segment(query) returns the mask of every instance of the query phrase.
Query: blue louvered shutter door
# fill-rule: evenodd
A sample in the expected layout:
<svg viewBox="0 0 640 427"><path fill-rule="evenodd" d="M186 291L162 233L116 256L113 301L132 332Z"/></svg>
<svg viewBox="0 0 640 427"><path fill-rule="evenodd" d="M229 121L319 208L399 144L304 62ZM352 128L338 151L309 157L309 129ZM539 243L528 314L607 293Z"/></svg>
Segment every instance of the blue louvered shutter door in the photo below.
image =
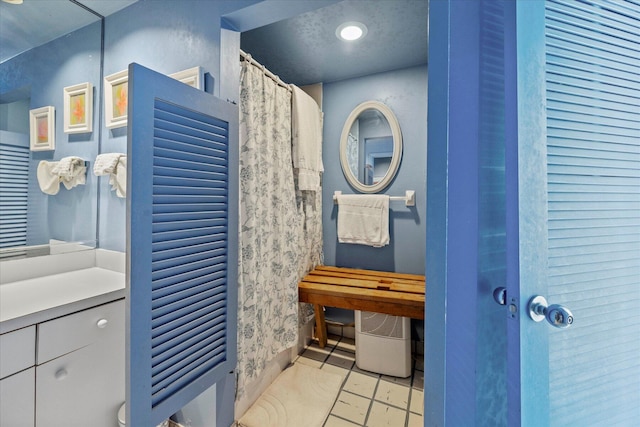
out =
<svg viewBox="0 0 640 427"><path fill-rule="evenodd" d="M27 219L27 202L29 171L29 163L30 155L27 135L8 133L3 133L3 140L0 145L0 249L26 245Z"/></svg>
<svg viewBox="0 0 640 427"><path fill-rule="evenodd" d="M517 2L518 170L518 266L518 290L519 306L510 307L516 322L509 322L509 426L637 426L640 416L640 2L627 0L546 0L542 2ZM527 303L534 295L544 296L550 304L561 304L573 312L573 324L567 329L553 328L545 322L535 323L529 318Z"/></svg>
<svg viewBox="0 0 640 427"><path fill-rule="evenodd" d="M575 315L575 324L567 330L549 329L549 388L550 426L631 426L640 424L640 3L636 1L585 1L546 1L545 15L547 139L548 247L548 301L554 304L565 304Z"/></svg>
<svg viewBox="0 0 640 427"><path fill-rule="evenodd" d="M157 425L233 370L236 364L237 244L237 155L238 111L236 106L133 63L129 68L127 239L128 290L127 295L127 425L144 427Z"/></svg>

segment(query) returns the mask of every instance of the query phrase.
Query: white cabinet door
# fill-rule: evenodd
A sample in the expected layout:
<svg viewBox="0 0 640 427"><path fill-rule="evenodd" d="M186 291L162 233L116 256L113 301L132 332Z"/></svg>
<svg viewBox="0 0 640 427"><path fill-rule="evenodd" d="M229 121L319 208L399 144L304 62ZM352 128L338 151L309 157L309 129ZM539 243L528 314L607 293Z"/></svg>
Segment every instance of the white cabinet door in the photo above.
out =
<svg viewBox="0 0 640 427"><path fill-rule="evenodd" d="M32 326L0 335L0 378L4 378L35 365L35 326Z"/></svg>
<svg viewBox="0 0 640 427"><path fill-rule="evenodd" d="M41 427L80 426L103 427L114 427L117 423L117 412L125 398L124 329L116 334L40 365L36 367L36 426Z"/></svg>
<svg viewBox="0 0 640 427"><path fill-rule="evenodd" d="M34 427L35 389L35 368L31 368L0 380L0 426L15 427Z"/></svg>

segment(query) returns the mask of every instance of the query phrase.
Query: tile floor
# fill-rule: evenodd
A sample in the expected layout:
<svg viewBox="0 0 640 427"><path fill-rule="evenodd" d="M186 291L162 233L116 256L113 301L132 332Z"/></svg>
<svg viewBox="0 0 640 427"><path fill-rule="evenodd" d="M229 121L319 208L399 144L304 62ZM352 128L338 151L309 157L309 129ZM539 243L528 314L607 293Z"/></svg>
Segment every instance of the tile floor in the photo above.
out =
<svg viewBox="0 0 640 427"><path fill-rule="evenodd" d="M345 377L343 384L324 427L423 427L423 358L414 356L412 374L409 378L397 378L360 370L355 363L355 344L353 339L330 335L326 347L322 349L314 341L294 362L319 368L331 372L339 373Z"/></svg>

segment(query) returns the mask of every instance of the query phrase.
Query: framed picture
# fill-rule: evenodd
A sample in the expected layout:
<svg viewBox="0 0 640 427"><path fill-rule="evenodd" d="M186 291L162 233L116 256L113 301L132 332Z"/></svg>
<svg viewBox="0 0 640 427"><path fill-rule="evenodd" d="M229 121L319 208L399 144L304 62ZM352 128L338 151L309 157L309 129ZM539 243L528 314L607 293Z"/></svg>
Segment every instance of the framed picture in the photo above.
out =
<svg viewBox="0 0 640 427"><path fill-rule="evenodd" d="M199 90L203 90L203 81L204 79L202 67L195 67L175 73L169 75L169 76Z"/></svg>
<svg viewBox="0 0 640 427"><path fill-rule="evenodd" d="M127 126L128 88L128 70L124 70L108 76L104 78L105 108L105 124L107 128L115 128Z"/></svg>
<svg viewBox="0 0 640 427"><path fill-rule="evenodd" d="M47 106L35 109L29 111L30 123L30 151L40 151L55 150L55 108L52 106Z"/></svg>
<svg viewBox="0 0 640 427"><path fill-rule="evenodd" d="M79 133L87 133L92 132L93 98L93 86L88 82L64 88L64 133L72 134Z"/></svg>

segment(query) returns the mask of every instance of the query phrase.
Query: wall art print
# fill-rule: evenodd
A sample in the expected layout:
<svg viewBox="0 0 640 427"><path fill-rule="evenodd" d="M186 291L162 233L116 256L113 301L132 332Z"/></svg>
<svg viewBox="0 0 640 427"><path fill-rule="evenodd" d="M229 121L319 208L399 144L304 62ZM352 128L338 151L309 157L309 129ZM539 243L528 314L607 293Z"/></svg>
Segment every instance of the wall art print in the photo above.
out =
<svg viewBox="0 0 640 427"><path fill-rule="evenodd" d="M88 82L72 86L65 87L63 91L64 95L64 133L72 134L79 133L88 133L92 132L93 100L93 88L92 84Z"/></svg>
<svg viewBox="0 0 640 427"><path fill-rule="evenodd" d="M30 110L29 114L30 122L30 151L40 151L55 150L55 109L52 105L39 108Z"/></svg>
<svg viewBox="0 0 640 427"><path fill-rule="evenodd" d="M128 91L128 70L124 70L108 76L104 78L105 102L105 124L108 129L122 127L127 125Z"/></svg>

